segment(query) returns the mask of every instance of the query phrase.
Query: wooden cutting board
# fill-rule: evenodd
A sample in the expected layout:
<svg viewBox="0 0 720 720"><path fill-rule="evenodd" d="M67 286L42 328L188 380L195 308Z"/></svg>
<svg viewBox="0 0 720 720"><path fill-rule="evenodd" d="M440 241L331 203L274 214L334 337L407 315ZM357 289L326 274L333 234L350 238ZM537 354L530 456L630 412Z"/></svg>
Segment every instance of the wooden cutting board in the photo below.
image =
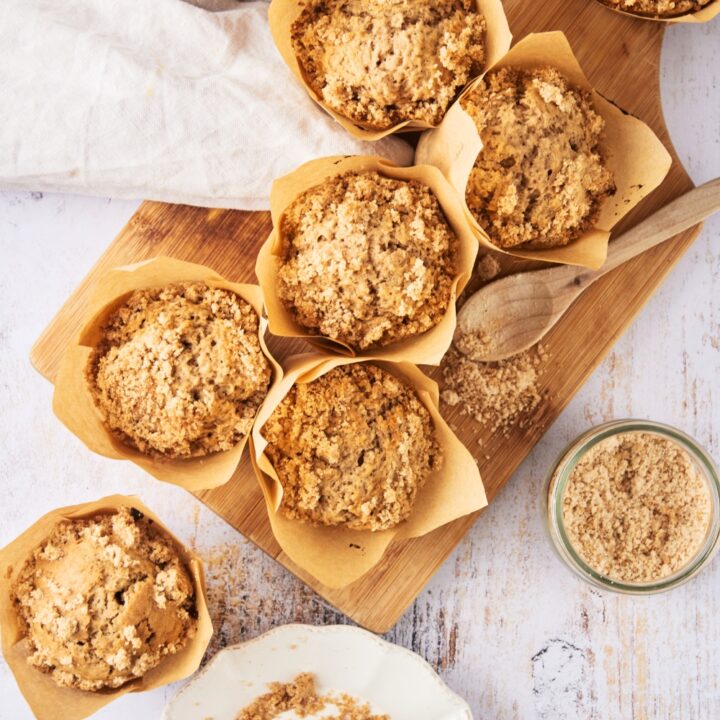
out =
<svg viewBox="0 0 720 720"><path fill-rule="evenodd" d="M486 431L475 422L446 407L448 420L476 457L491 501L634 318L696 236L700 228L694 228L625 265L593 285L571 309L544 342L550 358L540 379L544 400L529 421L506 437ZM232 280L254 282L254 257L271 229L269 214L196 208L145 201L37 341L30 356L35 367L52 382L64 347L79 328L86 300L96 279L110 268L163 254L205 264ZM475 521L478 514L455 521L422 538L392 544L382 561L369 574L342 590L328 589L297 568L282 552L272 536L262 495L246 459L230 482L221 488L200 493L198 497L228 522L356 622L378 633L389 630ZM534 31L561 30L567 34L588 77L602 94L652 126L666 146L672 150L661 112L658 66L665 25L623 17L590 0L506 0L505 5L515 39ZM628 227L693 186L673 152L674 163L665 183L632 212L619 229ZM281 357L300 348L301 344L274 340L270 346Z"/></svg>

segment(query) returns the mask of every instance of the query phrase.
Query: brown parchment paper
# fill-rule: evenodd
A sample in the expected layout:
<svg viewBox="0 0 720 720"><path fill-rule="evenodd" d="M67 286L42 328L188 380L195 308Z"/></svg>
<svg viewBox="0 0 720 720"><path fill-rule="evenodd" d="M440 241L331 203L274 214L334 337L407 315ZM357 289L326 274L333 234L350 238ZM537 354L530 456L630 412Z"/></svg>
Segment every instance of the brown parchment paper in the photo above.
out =
<svg viewBox="0 0 720 720"><path fill-rule="evenodd" d="M0 632L3 656L14 675L21 692L38 720L78 720L88 717L117 698L128 693L147 691L188 677L198 668L213 633L212 622L208 611L203 566L198 556L185 548L160 520L138 497L114 495L92 502L56 509L43 516L17 538L0 551ZM152 521L173 541L190 573L194 586L198 616L197 633L180 652L166 657L160 664L140 678L130 682L117 689L92 692L60 687L46 674L26 662L29 652L11 596L12 587L26 560L35 548L47 538L58 523L65 519L89 518L101 514L110 514L124 507L136 508Z"/></svg>
<svg viewBox="0 0 720 720"><path fill-rule="evenodd" d="M138 465L159 480L178 485L192 492L222 485L230 479L238 465L249 436L244 437L233 449L198 458L182 459L154 458L126 445L107 428L99 411L95 406L86 377L86 369L91 352L101 338L101 329L109 317L127 298L132 291L143 288L156 287L183 281L201 281L212 287L225 289L235 293L252 305L259 317L259 337L262 350L274 369L272 383L277 383L282 375L282 369L269 352L264 340L267 322L263 315L263 292L258 286L229 282L207 267L167 257L158 258L113 269L99 280L86 312L86 321L78 336L66 349L55 382L53 409L58 418L92 451L110 458L128 460Z"/></svg>
<svg viewBox="0 0 720 720"><path fill-rule="evenodd" d="M357 156L335 156L312 160L273 183L270 198L273 230L259 252L256 265L256 273L265 298L270 332L281 337L300 337L325 351L360 357L370 356L387 360L425 364L439 364L451 343L456 324L456 300L470 279L479 244L467 222L464 208L455 191L437 168L430 166L399 167L382 158ZM349 171L376 171L386 177L404 180L415 179L430 187L437 198L450 225L458 238L457 270L453 281L449 306L441 321L433 328L420 335L383 347L358 352L341 342L310 333L296 322L277 296L277 276L281 264L282 240L280 233L280 220L287 207L304 191L323 182L326 178L342 174Z"/></svg>
<svg viewBox="0 0 720 720"><path fill-rule="evenodd" d="M377 563L393 540L419 537L451 521L487 506L486 495L477 465L473 457L440 415L438 385L410 363L391 363L375 359L343 358L317 354L306 354L291 358L285 377L270 393L256 420L251 442L253 464L266 500L269 518L275 538L291 560L329 588L344 587L359 578ZM264 451L268 444L261 431L269 417L295 383L309 383L336 367L359 362L370 362L410 384L430 413L443 455L442 467L432 474L418 494L414 508L409 518L395 528L376 532L352 530L340 527L317 527L287 518L278 512L283 492L278 476Z"/></svg>
<svg viewBox="0 0 720 720"><path fill-rule="evenodd" d="M489 249L519 258L582 266L597 270L605 262L610 231L626 214L663 181L671 165L671 156L650 128L640 120L625 113L594 90L584 74L565 35L561 31L528 35L487 72L509 67L528 70L545 66L555 67L574 85L592 93L595 108L605 121L605 147L607 164L613 173L617 189L616 193L602 202L596 225L568 246L539 250L503 249L495 246L470 211L465 200L465 193L470 173L482 148L482 143L473 119L462 107L460 100L473 91L481 78L470 84L448 112L442 124L436 129L423 134L419 142L415 161L437 166L449 180L461 197L467 219L480 243Z"/></svg>
<svg viewBox="0 0 720 720"><path fill-rule="evenodd" d="M600 0L595 0L611 11L636 19L647 20L674 24L681 23L705 23L715 18L720 12L720 0L715 0L696 12L692 12L672 17L659 17L637 13L634 13L607 5Z"/></svg>
<svg viewBox="0 0 720 720"><path fill-rule="evenodd" d="M291 41L291 27L300 14L304 5L302 0L272 0L269 10L269 24L276 46L292 73L314 101L330 115L355 138L371 141L375 141L394 133L424 130L433 127L430 123L418 121L406 121L383 130L374 129L344 117L325 105L319 96L308 84L297 60ZM486 54L486 68L497 62L510 48L512 37L501 0L476 0L477 8L485 18L487 27L485 36Z"/></svg>

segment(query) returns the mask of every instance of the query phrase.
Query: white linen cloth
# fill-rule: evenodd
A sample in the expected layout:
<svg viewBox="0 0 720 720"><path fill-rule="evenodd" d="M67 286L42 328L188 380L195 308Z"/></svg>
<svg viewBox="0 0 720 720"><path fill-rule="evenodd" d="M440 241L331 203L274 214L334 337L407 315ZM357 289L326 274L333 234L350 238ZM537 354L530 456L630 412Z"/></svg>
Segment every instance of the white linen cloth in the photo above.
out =
<svg viewBox="0 0 720 720"><path fill-rule="evenodd" d="M412 161L412 151L404 141L394 138L372 144L356 141L310 100L286 67L272 40L267 19L267 2L245 2L223 12L213 12L176 0L1 0L0 5L0 186L159 200L214 207L267 209L271 181L309 159L330 154L381 154L403 165Z"/></svg>

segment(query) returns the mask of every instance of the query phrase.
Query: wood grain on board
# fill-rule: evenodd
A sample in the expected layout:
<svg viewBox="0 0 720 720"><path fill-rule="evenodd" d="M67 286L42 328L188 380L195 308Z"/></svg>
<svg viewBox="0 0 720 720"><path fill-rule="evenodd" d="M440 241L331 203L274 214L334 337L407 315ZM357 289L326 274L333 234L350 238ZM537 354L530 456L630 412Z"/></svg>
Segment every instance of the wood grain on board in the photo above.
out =
<svg viewBox="0 0 720 720"><path fill-rule="evenodd" d="M477 459L490 501L505 483L633 319L697 235L697 227L648 252L598 281L577 301L544 342L549 358L539 381L544 400L527 423L514 429L510 436L492 435L456 409L445 408L446 417ZM660 102L658 68L664 26L620 16L589 0L506 0L505 6L516 40L529 32L560 29L566 33L588 77L601 93L651 126L673 154L673 166L666 181L625 219L618 229L627 228L693 185L675 156L663 120ZM254 281L255 256L271 227L269 214L216 210L145 201L37 341L31 355L34 366L52 381L64 348L79 328L88 295L99 276L111 267L165 254L207 265L233 281ZM456 520L424 537L393 544L380 563L361 579L341 590L326 588L298 568L284 555L272 536L262 495L246 459L230 482L221 488L200 493L199 497L233 526L359 624L380 633L390 629L477 518L477 514ZM299 349L302 344L273 340L270 345L280 358Z"/></svg>

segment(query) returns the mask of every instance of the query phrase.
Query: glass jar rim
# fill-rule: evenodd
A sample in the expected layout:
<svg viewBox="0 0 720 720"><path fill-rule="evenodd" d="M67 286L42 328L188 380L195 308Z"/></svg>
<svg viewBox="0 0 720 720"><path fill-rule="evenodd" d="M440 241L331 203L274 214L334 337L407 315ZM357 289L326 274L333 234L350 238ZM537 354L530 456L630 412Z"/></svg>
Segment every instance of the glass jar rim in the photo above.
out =
<svg viewBox="0 0 720 720"><path fill-rule="evenodd" d="M545 503L550 539L558 554L572 571L595 586L625 594L654 594L674 588L686 582L697 574L709 562L720 547L720 472L708 452L691 437L674 427L654 421L635 419L616 420L593 427L576 438L562 451L548 474L545 485ZM665 437L681 447L689 454L702 474L710 490L712 510L705 539L685 565L673 574L660 579L646 582L626 582L613 579L599 572L586 563L572 545L564 526L562 508L562 501L570 474L580 460L592 447L611 437L636 432L646 432Z"/></svg>

